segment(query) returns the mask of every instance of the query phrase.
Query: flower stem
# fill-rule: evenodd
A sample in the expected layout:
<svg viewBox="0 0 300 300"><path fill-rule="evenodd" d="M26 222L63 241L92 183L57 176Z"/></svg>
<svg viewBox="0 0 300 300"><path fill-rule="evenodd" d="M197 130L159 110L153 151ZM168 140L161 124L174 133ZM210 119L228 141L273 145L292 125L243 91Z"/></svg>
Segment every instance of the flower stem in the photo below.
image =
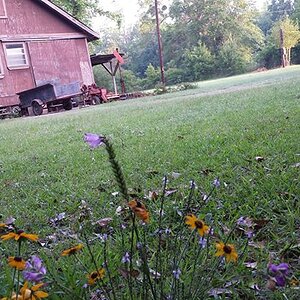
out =
<svg viewBox="0 0 300 300"><path fill-rule="evenodd" d="M158 270L158 265L162 266L161 259L161 254L162 234L162 221L163 209L165 197L166 188L167 184L167 178L168 177L164 176L163 183L163 190L161 200L161 204L159 213L158 232L159 237L158 240L158 246L156 258L155 267L155 280L157 280L157 276L158 272L161 274L162 274L161 269ZM160 286L161 292L160 290L161 296L163 292L162 289L163 280L160 280ZM155 295L156 293L156 284L154 287Z"/></svg>
<svg viewBox="0 0 300 300"><path fill-rule="evenodd" d="M113 296L113 299L117 299L115 293L114 287L111 276L107 261L107 254L106 247L107 243L105 239L104 244L103 254L104 258L104 263L108 276L111 287L112 292Z"/></svg>
<svg viewBox="0 0 300 300"><path fill-rule="evenodd" d="M112 145L110 141L105 137L103 137L103 141L105 145L107 153L108 153L110 163L116 180L121 194L126 201L129 201L129 198L128 191L124 175L123 174L121 167L116 158L116 156Z"/></svg>
<svg viewBox="0 0 300 300"><path fill-rule="evenodd" d="M18 272L17 277L16 292L16 300L18 300L19 292L19 284L20 272L18 269L17 274ZM21 255L21 238L18 242L18 246L17 255L19 258ZM14 276L15 278L15 274L14 272Z"/></svg>
<svg viewBox="0 0 300 300"><path fill-rule="evenodd" d="M91 250L89 242L87 237L85 233L83 233L84 238L86 243L85 243L87 247L89 253L92 260L92 262L94 265L96 271L98 271L98 268L97 263L93 254ZM108 298L109 299L111 299L109 291L108 293L105 287L100 285L99 281L98 279L97 283L101 289L102 287L104 291Z"/></svg>

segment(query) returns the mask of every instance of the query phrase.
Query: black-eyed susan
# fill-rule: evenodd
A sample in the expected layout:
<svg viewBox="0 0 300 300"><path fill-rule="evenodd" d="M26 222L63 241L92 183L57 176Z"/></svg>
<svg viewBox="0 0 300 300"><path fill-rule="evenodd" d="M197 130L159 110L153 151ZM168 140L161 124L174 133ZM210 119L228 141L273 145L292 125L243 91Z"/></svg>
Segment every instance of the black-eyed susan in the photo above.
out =
<svg viewBox="0 0 300 300"><path fill-rule="evenodd" d="M63 256L68 256L73 255L75 254L83 248L83 244L79 244L71 248L65 250L60 254Z"/></svg>
<svg viewBox="0 0 300 300"><path fill-rule="evenodd" d="M26 261L24 260L20 257L8 257L8 263L10 267L15 268L19 270L24 270L26 265Z"/></svg>
<svg viewBox="0 0 300 300"><path fill-rule="evenodd" d="M235 262L237 261L238 255L235 249L234 245L230 244L225 244L222 242L218 242L216 243L217 253L214 255L219 256L223 256L226 258L226 262L234 261Z"/></svg>
<svg viewBox="0 0 300 300"><path fill-rule="evenodd" d="M1 239L5 241L6 240L8 240L13 239L17 241L25 240L25 239L36 242L38 239L38 235L34 234L30 234L23 232L25 231L20 230L16 232L11 232L7 234L1 236Z"/></svg>
<svg viewBox="0 0 300 300"><path fill-rule="evenodd" d="M201 237L202 237L208 232L209 228L204 222L204 221L198 219L195 215L191 214L185 217L185 221L186 225L188 225L190 229L197 229L198 232Z"/></svg>
<svg viewBox="0 0 300 300"><path fill-rule="evenodd" d="M138 200L132 199L134 200L129 201L128 204L128 205L137 217L146 223L148 223L150 219L149 213L146 208L144 204Z"/></svg>
<svg viewBox="0 0 300 300"><path fill-rule="evenodd" d="M7 227L7 224L3 223L0 223L0 228Z"/></svg>
<svg viewBox="0 0 300 300"><path fill-rule="evenodd" d="M23 286L20 291L22 296L21 299L24 300L37 300L41 299L46 298L50 295L46 292L39 290L43 285L44 287L44 283L40 283L29 288L28 283L29 282L25 282Z"/></svg>
<svg viewBox="0 0 300 300"><path fill-rule="evenodd" d="M105 269L103 268L102 268L98 269L98 270L91 273L87 275L88 280L88 284L91 285L96 284L94 283L98 280L102 280L104 278L105 274Z"/></svg>

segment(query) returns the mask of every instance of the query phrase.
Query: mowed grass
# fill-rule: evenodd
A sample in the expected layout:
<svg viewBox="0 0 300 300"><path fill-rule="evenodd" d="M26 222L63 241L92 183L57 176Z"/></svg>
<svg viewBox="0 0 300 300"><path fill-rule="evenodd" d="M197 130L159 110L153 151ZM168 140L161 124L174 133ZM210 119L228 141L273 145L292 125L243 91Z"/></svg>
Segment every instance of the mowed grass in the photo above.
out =
<svg viewBox="0 0 300 300"><path fill-rule="evenodd" d="M101 217L113 216L117 205L113 192L118 191L104 149L90 151L83 141L83 133L90 132L110 136L118 158L123 169L129 188L142 197L152 190L161 189L162 176L167 175L169 179L169 187L186 190L191 179L195 180L199 191L208 194L213 180L217 177L221 180L221 187L217 192L218 202L211 205L211 215L220 223L230 226L242 215L257 219L268 220L266 252L261 257L266 260L268 251L279 252L286 247L299 243L300 208L299 203L299 166L300 156L299 141L300 107L300 66L199 83L197 88L187 91L112 103L57 114L0 121L0 162L1 214L4 219L9 216L15 217L18 226L32 232L37 232L42 236L52 233L48 221L58 213L65 212L69 215L76 214L81 201L85 200L93 209L94 216ZM181 176L173 176L174 171Z"/></svg>
<svg viewBox="0 0 300 300"><path fill-rule="evenodd" d="M63 210L72 210L82 198L98 205L104 205L111 192L115 191L115 187L104 150L90 153L82 141L84 132L92 132L110 136L115 146L118 158L123 168L130 187L144 190L157 188L163 175L178 171L181 175L179 183L187 183L192 178L204 187L216 176L227 183L229 192L225 189L225 196L240 206L254 200L259 209L252 210L257 214L263 213L264 203L281 199L279 193L283 192L297 194L298 168L291 166L299 161L299 125L300 67L294 67L289 74L288 69L271 71L269 79L268 73L250 74L260 78L259 86L252 86L248 89L215 95L201 95L202 88L188 91L107 104L59 114L1 121L0 125L1 201L3 215L16 215L25 220L27 216L34 215L34 220L30 220L30 224L37 225L46 219L45 213L50 216ZM206 177L201 174L202 169L212 169L212 173ZM255 156L261 156L265 159L261 164L255 161ZM224 80L241 82L244 76ZM270 79L274 78L274 72L279 80L271 84ZM261 85L264 81L268 82L267 86ZM218 80L214 82L217 87L220 83ZM158 174L151 177L151 171Z"/></svg>

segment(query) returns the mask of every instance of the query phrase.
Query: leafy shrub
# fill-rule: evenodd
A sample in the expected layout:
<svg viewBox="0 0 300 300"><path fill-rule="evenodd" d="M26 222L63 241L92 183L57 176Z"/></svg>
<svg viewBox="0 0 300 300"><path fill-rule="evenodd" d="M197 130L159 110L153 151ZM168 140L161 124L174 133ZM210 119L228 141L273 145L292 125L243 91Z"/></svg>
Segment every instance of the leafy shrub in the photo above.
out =
<svg viewBox="0 0 300 300"><path fill-rule="evenodd" d="M157 84L160 82L160 72L159 68L155 68L152 64L149 64L146 71L146 79L145 77L142 81L143 86L145 89L152 88Z"/></svg>
<svg viewBox="0 0 300 300"><path fill-rule="evenodd" d="M200 43L192 49L185 52L184 58L185 66L184 66L187 78L193 81L210 78L214 71L214 57L206 46L205 44Z"/></svg>
<svg viewBox="0 0 300 300"><path fill-rule="evenodd" d="M280 66L281 62L280 57L280 51L274 44L270 43L269 43L259 52L258 53L256 59L258 64L262 67L266 67L268 69L274 68Z"/></svg>
<svg viewBox="0 0 300 300"><path fill-rule="evenodd" d="M185 73L184 70L177 68L168 68L165 73L166 79L166 83L169 85L177 84L183 82L184 80Z"/></svg>
<svg viewBox="0 0 300 300"><path fill-rule="evenodd" d="M216 64L220 74L227 75L231 75L240 74L244 72L248 69L249 65L251 62L251 54L247 48L239 46L235 41L231 40L227 40L223 45L218 53L217 58L217 62Z"/></svg>

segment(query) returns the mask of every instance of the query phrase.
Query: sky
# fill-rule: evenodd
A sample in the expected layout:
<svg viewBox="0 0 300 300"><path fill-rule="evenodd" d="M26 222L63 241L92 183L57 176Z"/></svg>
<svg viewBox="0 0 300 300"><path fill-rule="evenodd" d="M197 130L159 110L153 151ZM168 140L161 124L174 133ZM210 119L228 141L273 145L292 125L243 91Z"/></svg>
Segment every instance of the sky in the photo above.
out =
<svg viewBox="0 0 300 300"><path fill-rule="evenodd" d="M102 7L106 10L118 12L122 14L123 14L124 18L123 22L123 26L127 28L133 25L138 16L138 0L104 0L106 1L101 1L101 7ZM93 24L92 26L94 30L99 31L100 28L104 26L107 27L110 25L113 26L113 24L107 19L102 17L97 19L93 20ZM264 4L265 4L266 0L254 0L254 1L259 9L263 8Z"/></svg>

